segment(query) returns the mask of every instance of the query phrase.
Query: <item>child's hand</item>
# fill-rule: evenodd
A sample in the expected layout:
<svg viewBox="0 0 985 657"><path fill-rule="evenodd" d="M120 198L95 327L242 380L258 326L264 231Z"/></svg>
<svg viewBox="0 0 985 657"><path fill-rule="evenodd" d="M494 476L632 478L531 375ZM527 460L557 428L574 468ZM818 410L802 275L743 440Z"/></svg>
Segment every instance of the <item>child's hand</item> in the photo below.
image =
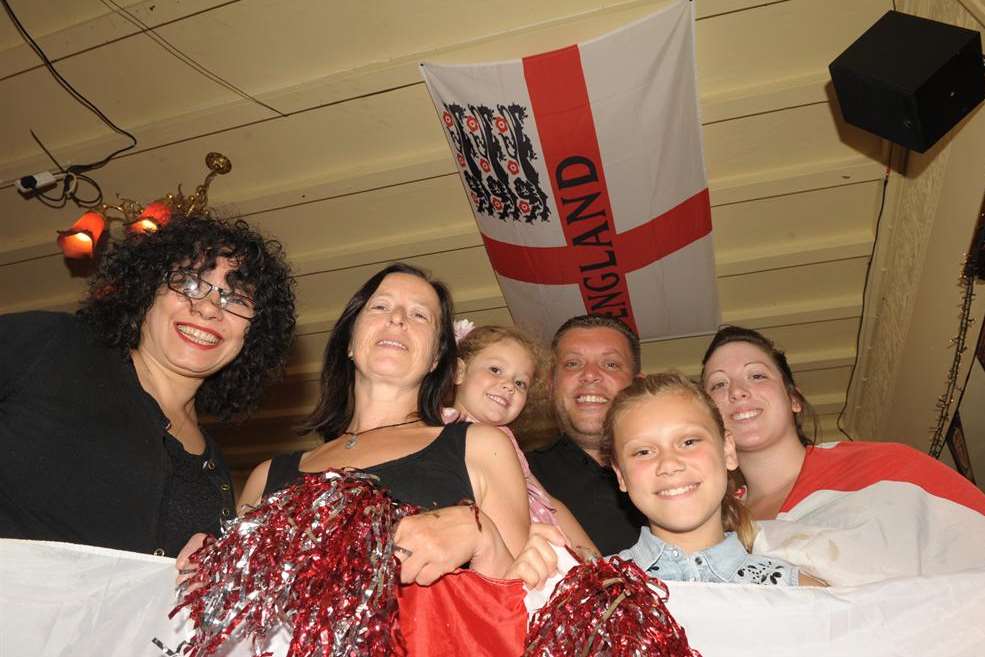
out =
<svg viewBox="0 0 985 657"><path fill-rule="evenodd" d="M799 579L798 583L800 586L823 587L827 587L830 585L825 581L802 571L799 574Z"/></svg>
<svg viewBox="0 0 985 657"><path fill-rule="evenodd" d="M547 579L557 573L557 554L551 545L562 547L568 545L568 541L564 535L556 526L536 523L531 525L530 533L527 542L505 575L506 579L521 579L529 589L538 589L542 587Z"/></svg>

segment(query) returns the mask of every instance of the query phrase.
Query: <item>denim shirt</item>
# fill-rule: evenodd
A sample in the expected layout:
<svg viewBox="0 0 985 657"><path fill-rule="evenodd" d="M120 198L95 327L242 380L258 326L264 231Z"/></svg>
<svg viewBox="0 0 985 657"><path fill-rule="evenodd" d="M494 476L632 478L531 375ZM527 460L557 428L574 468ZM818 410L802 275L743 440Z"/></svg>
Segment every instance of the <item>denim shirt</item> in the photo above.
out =
<svg viewBox="0 0 985 657"><path fill-rule="evenodd" d="M666 581L690 581L720 583L743 583L793 586L799 583L799 568L783 560L762 556L749 554L734 532L727 532L723 541L707 549L691 554L674 545L666 543L654 535L648 527L642 527L639 542L630 548L617 553L622 559L631 560L650 575Z"/></svg>

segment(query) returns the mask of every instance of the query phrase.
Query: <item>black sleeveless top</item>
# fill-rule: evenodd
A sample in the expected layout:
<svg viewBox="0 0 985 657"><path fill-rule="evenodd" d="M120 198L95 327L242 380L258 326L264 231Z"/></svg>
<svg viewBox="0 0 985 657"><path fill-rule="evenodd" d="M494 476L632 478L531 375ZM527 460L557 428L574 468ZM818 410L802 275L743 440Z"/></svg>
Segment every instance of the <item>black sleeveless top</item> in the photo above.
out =
<svg viewBox="0 0 985 657"><path fill-rule="evenodd" d="M361 469L364 473L376 475L396 500L426 508L440 508L457 504L463 499L475 499L465 462L465 441L469 423L460 422L446 425L435 439L421 450L397 459ZM307 473L298 470L303 451L297 451L289 454L276 456L271 459L266 485L263 492L263 498L288 486Z"/></svg>

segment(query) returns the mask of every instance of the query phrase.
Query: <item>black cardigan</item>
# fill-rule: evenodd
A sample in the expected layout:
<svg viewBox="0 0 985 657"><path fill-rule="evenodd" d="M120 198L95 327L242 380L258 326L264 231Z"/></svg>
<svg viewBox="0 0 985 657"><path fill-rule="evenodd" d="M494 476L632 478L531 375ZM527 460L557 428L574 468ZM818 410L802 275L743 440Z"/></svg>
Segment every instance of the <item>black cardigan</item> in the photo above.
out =
<svg viewBox="0 0 985 657"><path fill-rule="evenodd" d="M159 551L164 541L159 519L171 464L164 442L168 422L157 403L140 385L130 359L118 350L102 346L78 317L60 313L30 312L0 317L0 537L74 542L146 553ZM220 491L221 508L215 509L215 522L195 530L216 532L220 517L232 516L233 504L231 478L215 444L207 437L207 479Z"/></svg>

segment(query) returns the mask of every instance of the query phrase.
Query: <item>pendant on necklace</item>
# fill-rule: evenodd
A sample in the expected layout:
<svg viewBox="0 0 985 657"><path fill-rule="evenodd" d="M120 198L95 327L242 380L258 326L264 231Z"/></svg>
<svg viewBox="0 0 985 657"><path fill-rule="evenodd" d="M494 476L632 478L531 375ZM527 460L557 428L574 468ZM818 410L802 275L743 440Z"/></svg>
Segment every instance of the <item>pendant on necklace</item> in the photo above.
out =
<svg viewBox="0 0 985 657"><path fill-rule="evenodd" d="M418 422L420 420L414 419L407 421L379 426L357 432L351 431L342 432L349 436L344 445L345 449L350 449L354 448L360 435L380 430L400 427Z"/></svg>

